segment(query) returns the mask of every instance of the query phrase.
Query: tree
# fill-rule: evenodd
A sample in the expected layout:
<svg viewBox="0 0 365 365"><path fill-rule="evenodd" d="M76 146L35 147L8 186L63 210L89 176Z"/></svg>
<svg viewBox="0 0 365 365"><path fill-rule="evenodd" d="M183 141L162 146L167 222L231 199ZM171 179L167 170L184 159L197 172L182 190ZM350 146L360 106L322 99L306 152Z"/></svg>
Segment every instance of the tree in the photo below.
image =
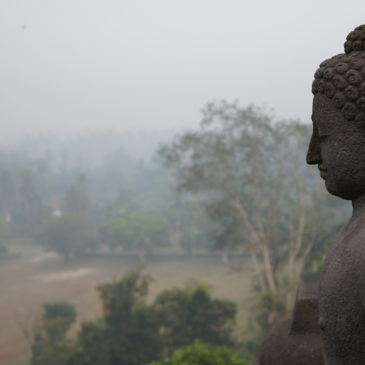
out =
<svg viewBox="0 0 365 365"><path fill-rule="evenodd" d="M110 339L108 336L108 331L104 321L102 320L91 321L82 323L81 328L78 334L76 350L73 354L68 365L92 365L96 364L101 365L108 365L110 362L110 355L109 351Z"/></svg>
<svg viewBox="0 0 365 365"><path fill-rule="evenodd" d="M214 246L212 243L212 225L205 212L202 207L201 202L197 200L195 196L189 196L187 200L184 196L178 196L174 205L168 210L169 220L169 225L173 233L172 236L172 243L177 245L188 252L193 257L196 250L214 250Z"/></svg>
<svg viewBox="0 0 365 365"><path fill-rule="evenodd" d="M12 205L14 204L15 188L14 183L14 179L9 169L4 169L0 170L0 193L3 198L1 199L0 206L0 212L5 213L9 213L11 210Z"/></svg>
<svg viewBox="0 0 365 365"><path fill-rule="evenodd" d="M152 307L148 306L145 302L148 291L148 277L140 274L140 272L131 272L118 282L101 286L99 290L103 304L103 311L105 323L108 330L110 360L109 365L138 365L147 363L158 358L162 349L162 345L159 333L159 328L156 315Z"/></svg>
<svg viewBox="0 0 365 365"><path fill-rule="evenodd" d="M68 261L72 254L76 254L82 252L88 248L94 248L96 245L95 238L87 231L84 216L69 214L51 218L42 225L38 234L38 241L49 250L56 252L64 256L64 257Z"/></svg>
<svg viewBox="0 0 365 365"><path fill-rule="evenodd" d="M17 199L13 209L14 217L12 226L17 233L23 236L32 235L36 232L45 216L47 211L42 201L41 196L37 188L37 183L35 180L35 173L31 170L23 170L20 175L20 180L17 193Z"/></svg>
<svg viewBox="0 0 365 365"><path fill-rule="evenodd" d="M108 223L104 230L105 239L108 246L112 248L121 247L127 250L137 250L139 253L140 261L144 262L146 253L157 247L166 246L169 238L169 231L166 217L159 211L146 210L137 210L139 211L126 212L119 218Z"/></svg>
<svg viewBox="0 0 365 365"><path fill-rule="evenodd" d="M98 288L103 306L103 317L98 321L84 323L78 336L77 349L71 363L76 365L142 365L159 359L162 349L162 345L157 318L153 308L145 303L148 290L149 278L137 271L128 274L122 279L114 283L103 285Z"/></svg>
<svg viewBox="0 0 365 365"><path fill-rule="evenodd" d="M277 122L272 115L252 106L243 109L234 103L209 103L203 112L203 118L199 130L185 133L179 136L171 143L160 148L159 153L168 167L172 170L176 178L178 191L197 194L205 199L204 203L208 214L217 226L218 242L224 247L225 243L244 249L250 256L255 276L256 290L263 294L270 293L278 294L284 298L285 309L289 310L293 304L295 291L300 279L306 261L321 232L320 221L321 207L317 204L324 188L312 179L312 171L306 167L303 161L309 137L309 128L297 121Z"/></svg>
<svg viewBox="0 0 365 365"><path fill-rule="evenodd" d="M190 286L185 289L173 289L162 292L151 305L146 303L148 293L150 278L139 271L132 271L116 282L103 285L98 288L102 302L103 314L99 319L82 323L76 339L68 339L66 335L76 318L76 312L73 306L63 302L47 303L43 305L44 314L35 334L32 349L32 365L145 365L161 359L163 354L170 354L178 348L192 344L197 339L213 346L224 345L232 346L231 332L236 310L235 303L225 300L213 299L205 286L201 285ZM214 348L198 343L200 357L211 348L215 360L220 359L232 360L237 358L232 351L224 347Z"/></svg>
<svg viewBox="0 0 365 365"><path fill-rule="evenodd" d="M85 213L90 205L89 200L87 192L86 183L86 176L80 173L77 177L76 181L71 184L65 193L63 204L63 209L66 213L77 214Z"/></svg>
<svg viewBox="0 0 365 365"><path fill-rule="evenodd" d="M232 341L231 334L236 312L236 306L234 302L226 300L214 299L211 296L207 287L200 285L195 285L182 290L177 288L165 291L158 295L155 301L154 306L158 314L166 350L170 354L175 350L181 347L189 345L198 339L204 342L215 346L220 345L232 345Z"/></svg>
<svg viewBox="0 0 365 365"><path fill-rule="evenodd" d="M67 332L76 319L76 312L75 307L71 304L64 302L53 302L51 303L45 303L43 306L44 311L42 321L43 319L43 328L46 333L48 338L56 341L65 338Z"/></svg>
<svg viewBox="0 0 365 365"><path fill-rule="evenodd" d="M42 319L35 332L32 348L32 352L31 365L67 365L73 354L74 350L74 343L66 338L66 335L70 327L76 318L76 311L73 305L63 302L55 302L51 303L45 303L43 307L44 312Z"/></svg>
<svg viewBox="0 0 365 365"><path fill-rule="evenodd" d="M176 350L171 357L163 360L163 361L151 363L150 365L214 365L251 365L248 361L239 356L235 351L225 346L214 347L196 340L194 343L181 349Z"/></svg>

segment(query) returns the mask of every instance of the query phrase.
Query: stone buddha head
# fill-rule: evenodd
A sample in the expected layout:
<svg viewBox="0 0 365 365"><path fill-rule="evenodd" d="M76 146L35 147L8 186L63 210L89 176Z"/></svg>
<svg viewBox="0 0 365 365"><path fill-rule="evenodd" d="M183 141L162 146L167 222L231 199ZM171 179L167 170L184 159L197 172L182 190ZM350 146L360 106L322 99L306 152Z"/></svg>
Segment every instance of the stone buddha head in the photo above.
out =
<svg viewBox="0 0 365 365"><path fill-rule="evenodd" d="M318 165L321 177L325 180L326 189L332 194L345 199L353 200L365 194L365 25L361 25L349 34L345 43L345 53L337 55L322 62L315 74L315 79L312 86L312 91L314 95L312 119L313 123L313 132L308 149L307 160L308 164Z"/></svg>

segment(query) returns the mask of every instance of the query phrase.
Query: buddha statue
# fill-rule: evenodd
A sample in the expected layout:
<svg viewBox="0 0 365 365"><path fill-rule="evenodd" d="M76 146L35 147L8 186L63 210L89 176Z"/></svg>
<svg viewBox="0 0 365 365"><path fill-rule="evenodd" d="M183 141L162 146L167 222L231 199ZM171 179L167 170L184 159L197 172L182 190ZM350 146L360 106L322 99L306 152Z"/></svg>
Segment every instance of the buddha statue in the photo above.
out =
<svg viewBox="0 0 365 365"><path fill-rule="evenodd" d="M352 201L353 211L352 217L337 235L324 261L319 288L318 300L319 306L319 324L323 346L325 365L365 365L365 24L358 27L348 35L345 44L345 53L337 55L322 62L315 74L312 89L314 95L312 119L313 123L313 131L307 154L307 164L317 165L328 192L338 197Z"/></svg>

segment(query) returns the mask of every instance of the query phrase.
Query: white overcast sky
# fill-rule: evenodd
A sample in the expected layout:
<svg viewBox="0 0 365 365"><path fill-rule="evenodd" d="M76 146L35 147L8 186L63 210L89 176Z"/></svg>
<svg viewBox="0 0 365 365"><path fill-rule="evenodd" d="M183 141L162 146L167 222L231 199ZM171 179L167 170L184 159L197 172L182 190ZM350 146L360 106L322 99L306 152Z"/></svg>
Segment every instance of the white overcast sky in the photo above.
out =
<svg viewBox="0 0 365 365"><path fill-rule="evenodd" d="M55 133L66 134L109 129L123 130L184 129L196 126L201 118L200 110L209 101L218 99L239 100L242 106L252 103L274 109L277 116L308 121L311 111L311 83L315 69L323 59L343 51L344 38L353 28L365 22L365 1L296 0L130 0L0 0L0 123L2 139L29 133Z"/></svg>

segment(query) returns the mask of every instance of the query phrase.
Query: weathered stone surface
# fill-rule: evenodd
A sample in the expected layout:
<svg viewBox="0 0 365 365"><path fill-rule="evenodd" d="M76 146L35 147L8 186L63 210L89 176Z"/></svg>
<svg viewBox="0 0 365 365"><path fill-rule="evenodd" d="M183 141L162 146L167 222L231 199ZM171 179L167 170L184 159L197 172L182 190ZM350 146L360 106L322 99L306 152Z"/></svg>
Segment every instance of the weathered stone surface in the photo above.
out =
<svg viewBox="0 0 365 365"><path fill-rule="evenodd" d="M313 87L313 132L307 155L307 162L317 166L329 192L344 199L352 200L353 208L353 216L336 237L324 263L319 291L319 325L322 331L325 360L326 365L365 365L365 313L364 309L365 295L365 42L365 26L362 25L349 34L345 46L345 54L341 54L324 61L316 72Z"/></svg>
<svg viewBox="0 0 365 365"><path fill-rule="evenodd" d="M298 289L297 298L292 318L282 321L272 329L265 341L261 352L260 361L260 365L324 365L322 350L322 346L320 336L320 331L318 325L318 311L317 286L305 286Z"/></svg>

